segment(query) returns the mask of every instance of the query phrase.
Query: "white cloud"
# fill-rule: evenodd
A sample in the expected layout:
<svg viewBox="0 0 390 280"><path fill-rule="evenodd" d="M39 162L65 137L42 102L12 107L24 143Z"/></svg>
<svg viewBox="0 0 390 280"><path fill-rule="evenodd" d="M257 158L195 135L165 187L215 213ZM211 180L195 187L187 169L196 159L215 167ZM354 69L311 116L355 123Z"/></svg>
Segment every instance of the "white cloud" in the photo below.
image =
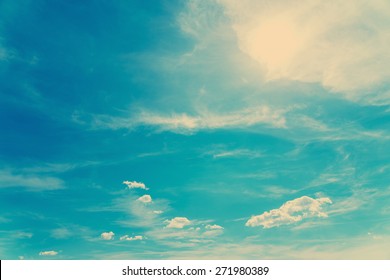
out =
<svg viewBox="0 0 390 280"><path fill-rule="evenodd" d="M245 149L236 149L234 150L228 150L212 151L207 153L207 154L211 154L214 159L223 158L229 158L233 157L238 158L238 157L257 158L263 156L261 152L253 150Z"/></svg>
<svg viewBox="0 0 390 280"><path fill-rule="evenodd" d="M225 229L221 226L216 224L212 225L206 225L205 227L206 231L201 235L204 237L209 237L207 238L214 237L215 237L223 234L224 230Z"/></svg>
<svg viewBox="0 0 390 280"><path fill-rule="evenodd" d="M7 170L0 170L0 179L1 183L0 188L15 187L20 187L28 189L27 190L33 191L54 190L64 188L64 183L62 180L55 177L45 176L47 175L28 174Z"/></svg>
<svg viewBox="0 0 390 280"><path fill-rule="evenodd" d="M140 126L149 126L155 128L159 131L170 131L185 134L195 132L201 130L207 130L229 128L237 128L250 127L258 125L266 125L278 128L286 128L286 120L284 116L286 109L274 109L263 104L262 106L252 107L226 113L211 112L207 110L202 110L193 115L189 115L185 113L178 114L178 113L165 114L146 111L141 111L136 115L129 117L115 117L104 115L93 115L93 126L97 128L122 129L131 129Z"/></svg>
<svg viewBox="0 0 390 280"><path fill-rule="evenodd" d="M101 235L101 239L106 240L111 240L113 239L115 234L113 234L115 233L111 231L109 232L103 232Z"/></svg>
<svg viewBox="0 0 390 280"><path fill-rule="evenodd" d="M161 214L164 212L161 210L154 210L153 213L156 214Z"/></svg>
<svg viewBox="0 0 390 280"><path fill-rule="evenodd" d="M269 107L264 105L262 106L247 108L237 111L229 112L229 114L219 114L205 110L199 111L197 115L193 116L190 116L186 114L174 114L166 116L156 114L147 112L143 112L141 115L140 124L156 126L161 130L178 131L192 131L204 129L216 129L228 127L248 127L260 124L268 124L275 127L284 128L286 123L282 110L274 110Z"/></svg>
<svg viewBox="0 0 390 280"><path fill-rule="evenodd" d="M248 0L244 1L226 0L217 0L225 9L225 13L230 19L241 51L264 66L267 80L286 79L308 82L318 82L334 91L347 92L365 89L386 82L390 77L390 33L388 32L390 24L390 2L385 0L347 0L325 1L320 0L290 1L285 0L267 1Z"/></svg>
<svg viewBox="0 0 390 280"><path fill-rule="evenodd" d="M121 237L120 236L120 240L132 241L139 240L143 240L144 238L145 237L138 235L133 237L127 236L129 235L125 235Z"/></svg>
<svg viewBox="0 0 390 280"><path fill-rule="evenodd" d="M147 190L150 189L146 187L144 183L140 182L133 181L129 181L125 180L127 181L123 181L123 184L127 185L129 189L138 188Z"/></svg>
<svg viewBox="0 0 390 280"><path fill-rule="evenodd" d="M333 203L328 197L314 199L307 196L302 196L302 197L289 201L283 204L280 208L271 210L268 213L267 211L260 215L253 216L246 222L246 226L253 227L259 226L263 226L263 228L270 228L282 225L290 224L295 223L307 218L318 217L327 217L327 213L324 212L321 205Z"/></svg>
<svg viewBox="0 0 390 280"><path fill-rule="evenodd" d="M221 226L215 224L213 225L206 225L205 228L211 230L221 230L225 229Z"/></svg>
<svg viewBox="0 0 390 280"><path fill-rule="evenodd" d="M191 221L185 217L176 217L171 220L169 220L165 221L169 224L165 227L170 228L182 228L186 226L191 224Z"/></svg>
<svg viewBox="0 0 390 280"><path fill-rule="evenodd" d="M55 256L59 253L56 251L43 251L38 254L41 256Z"/></svg>
<svg viewBox="0 0 390 280"><path fill-rule="evenodd" d="M144 195L140 197L136 200L144 203L151 203L152 201L152 199L150 195Z"/></svg>

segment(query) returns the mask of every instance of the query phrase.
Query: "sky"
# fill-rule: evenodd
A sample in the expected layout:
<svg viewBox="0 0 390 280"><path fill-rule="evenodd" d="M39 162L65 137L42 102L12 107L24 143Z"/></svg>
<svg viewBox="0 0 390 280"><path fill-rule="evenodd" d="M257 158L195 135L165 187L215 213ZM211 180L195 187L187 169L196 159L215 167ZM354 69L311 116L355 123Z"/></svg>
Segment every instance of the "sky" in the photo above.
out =
<svg viewBox="0 0 390 280"><path fill-rule="evenodd" d="M390 2L386 0L287 1L247 0L103 1L21 1L2 0L0 7L0 259L390 259L390 31Z"/></svg>

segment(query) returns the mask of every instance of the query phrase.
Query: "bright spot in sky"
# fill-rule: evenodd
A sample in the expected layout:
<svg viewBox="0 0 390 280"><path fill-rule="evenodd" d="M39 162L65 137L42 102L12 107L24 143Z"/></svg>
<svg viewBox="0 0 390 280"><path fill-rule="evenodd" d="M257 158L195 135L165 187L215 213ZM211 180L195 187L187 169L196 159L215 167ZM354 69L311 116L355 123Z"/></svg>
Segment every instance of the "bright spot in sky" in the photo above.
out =
<svg viewBox="0 0 390 280"><path fill-rule="evenodd" d="M272 79L279 76L283 76L283 74L293 62L295 57L304 49L308 37L306 32L295 23L293 19L277 17L266 20L257 21L252 27L247 29L244 36L240 42L240 47L250 56L257 61L266 66L268 74L267 78Z"/></svg>

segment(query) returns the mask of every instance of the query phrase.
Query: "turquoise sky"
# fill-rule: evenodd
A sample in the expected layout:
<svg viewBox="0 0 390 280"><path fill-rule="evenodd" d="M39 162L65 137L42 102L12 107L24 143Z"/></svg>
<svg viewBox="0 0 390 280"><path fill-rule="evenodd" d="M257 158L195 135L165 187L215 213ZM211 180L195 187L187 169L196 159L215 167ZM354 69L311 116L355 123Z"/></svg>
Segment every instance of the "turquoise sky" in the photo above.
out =
<svg viewBox="0 0 390 280"><path fill-rule="evenodd" d="M191 1L25 1L1 0L0 9L0 259L390 259L390 2L386 0L286 1L225 0Z"/></svg>

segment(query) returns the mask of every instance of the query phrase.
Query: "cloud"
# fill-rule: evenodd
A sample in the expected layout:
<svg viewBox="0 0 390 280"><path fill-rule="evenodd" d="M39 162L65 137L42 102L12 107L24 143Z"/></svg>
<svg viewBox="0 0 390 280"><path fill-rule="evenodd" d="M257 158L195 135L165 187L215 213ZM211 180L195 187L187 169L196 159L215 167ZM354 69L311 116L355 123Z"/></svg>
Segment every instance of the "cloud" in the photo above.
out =
<svg viewBox="0 0 390 280"><path fill-rule="evenodd" d="M151 203L152 201L152 199L150 195L144 195L140 197L136 200L144 203Z"/></svg>
<svg viewBox="0 0 390 280"><path fill-rule="evenodd" d="M362 0L349 0L323 1L319 0L295 1L278 0L270 2L251 0L242 1L226 0L217 0L224 8L227 15L231 21L232 28L236 35L239 48L244 53L263 66L267 80L287 79L310 83L315 82L321 83L325 87L338 92L351 92L380 85L390 79L390 48L388 47L390 40L389 26L390 10L390 3L385 0L374 0L369 2Z"/></svg>
<svg viewBox="0 0 390 280"><path fill-rule="evenodd" d="M38 254L41 256L55 256L59 253L56 251L43 251Z"/></svg>
<svg viewBox="0 0 390 280"><path fill-rule="evenodd" d="M139 240L143 240L144 238L145 237L138 235L133 237L127 236L129 235L125 235L121 237L120 236L120 240L132 241Z"/></svg>
<svg viewBox="0 0 390 280"><path fill-rule="evenodd" d="M263 156L261 152L253 150L245 149L236 149L234 150L225 150L213 151L207 152L207 154L211 154L214 159L223 158L237 158L241 157L252 158L250 159L261 157Z"/></svg>
<svg viewBox="0 0 390 280"><path fill-rule="evenodd" d="M189 227L185 227L180 224L180 228L175 226L176 227L166 227L162 229L154 229L148 232L148 236L149 236L155 240L159 240L164 244L171 247L190 247L195 246L196 243L207 243L214 242L216 237L222 235L224 231L223 228L217 225L207 227L193 226ZM201 221L191 221L191 225L197 225L202 222Z"/></svg>
<svg viewBox="0 0 390 280"><path fill-rule="evenodd" d="M111 231L109 232L103 232L101 235L101 239L106 240L111 240L113 239L115 234L113 234L115 233Z"/></svg>
<svg viewBox="0 0 390 280"><path fill-rule="evenodd" d="M164 212L161 210L154 210L153 213L156 214L161 214Z"/></svg>
<svg viewBox="0 0 390 280"><path fill-rule="evenodd" d="M205 227L206 231L201 235L204 237L215 237L223 234L224 230L225 229L221 226L216 224L212 225L206 225Z"/></svg>
<svg viewBox="0 0 390 280"><path fill-rule="evenodd" d="M28 174L15 171L5 170L0 170L0 179L1 183L0 188L22 187L28 190L33 191L54 190L64 188L64 183L62 180L55 177L45 176L47 175Z"/></svg>
<svg viewBox="0 0 390 280"><path fill-rule="evenodd" d="M50 231L50 236L55 239L67 239L73 237L86 238L89 236L93 235L93 232L87 227L82 226L75 224L67 224L63 225L58 226L60 227L55 228Z"/></svg>
<svg viewBox="0 0 390 280"><path fill-rule="evenodd" d="M280 208L271 210L268 213L267 211L260 215L253 216L247 221L245 225L251 227L263 226L263 228L268 228L277 227L277 226L295 223L307 218L318 217L324 218L328 216L322 209L322 205L333 203L328 197L314 199L307 196L302 196L302 197L289 201L283 204Z"/></svg>
<svg viewBox="0 0 390 280"><path fill-rule="evenodd" d="M123 184L127 185L129 189L138 188L147 190L150 189L146 187L144 183L140 182L133 181L129 181L125 180L127 181L123 181Z"/></svg>
<svg viewBox="0 0 390 280"><path fill-rule="evenodd" d="M175 217L175 218L165 221L169 224L165 227L170 228L180 228L180 229L191 224L191 221L185 217Z"/></svg>
<svg viewBox="0 0 390 280"><path fill-rule="evenodd" d="M221 230L225 229L221 226L215 224L213 225L206 225L206 227L204 228L211 230Z"/></svg>
<svg viewBox="0 0 390 280"><path fill-rule="evenodd" d="M117 117L105 115L93 115L92 124L94 128L117 129L132 129L141 126L154 128L158 131L169 131L182 134L192 133L201 130L208 130L230 128L237 128L250 127L258 125L267 125L278 128L286 128L286 121L284 114L286 110L274 109L263 104L262 106L250 107L227 113L223 113L211 112L207 110L201 110L192 115L185 113L174 113L168 114L145 111L141 111L136 115L129 117Z"/></svg>
<svg viewBox="0 0 390 280"><path fill-rule="evenodd" d="M245 108L245 109L230 112L226 114L217 113L206 110L199 111L196 115L190 116L184 113L182 114L174 114L166 116L147 112L142 112L140 122L144 125L157 126L160 130L177 131L194 131L204 129L215 129L241 127L248 127L261 124L268 124L275 127L281 128L285 128L285 119L283 115L284 111L280 110L274 110L267 106L262 106Z"/></svg>

